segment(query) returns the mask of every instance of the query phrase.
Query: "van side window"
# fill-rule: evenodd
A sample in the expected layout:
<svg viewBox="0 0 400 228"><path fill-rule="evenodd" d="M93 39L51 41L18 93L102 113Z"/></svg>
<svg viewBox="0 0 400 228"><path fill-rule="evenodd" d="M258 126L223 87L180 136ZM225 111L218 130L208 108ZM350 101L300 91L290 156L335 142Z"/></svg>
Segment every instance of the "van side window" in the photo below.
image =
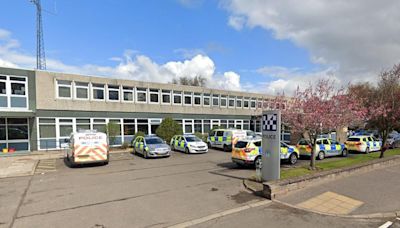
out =
<svg viewBox="0 0 400 228"><path fill-rule="evenodd" d="M324 139L323 142L323 144L328 145L329 145L329 141L326 139Z"/></svg>
<svg viewBox="0 0 400 228"><path fill-rule="evenodd" d="M217 131L211 131L209 135L210 136L215 136L215 132Z"/></svg>
<svg viewBox="0 0 400 228"><path fill-rule="evenodd" d="M261 147L262 142L261 141L257 141L253 143L255 144L254 145L258 147Z"/></svg>
<svg viewBox="0 0 400 228"><path fill-rule="evenodd" d="M371 138L373 137L368 137L368 141L375 141Z"/></svg>
<svg viewBox="0 0 400 228"><path fill-rule="evenodd" d="M367 142L367 138L363 138L363 142Z"/></svg>
<svg viewBox="0 0 400 228"><path fill-rule="evenodd" d="M225 131L217 131L216 137L217 136L223 136L224 132Z"/></svg>
<svg viewBox="0 0 400 228"><path fill-rule="evenodd" d="M318 140L316 143L316 144L321 145L322 144L322 140Z"/></svg>

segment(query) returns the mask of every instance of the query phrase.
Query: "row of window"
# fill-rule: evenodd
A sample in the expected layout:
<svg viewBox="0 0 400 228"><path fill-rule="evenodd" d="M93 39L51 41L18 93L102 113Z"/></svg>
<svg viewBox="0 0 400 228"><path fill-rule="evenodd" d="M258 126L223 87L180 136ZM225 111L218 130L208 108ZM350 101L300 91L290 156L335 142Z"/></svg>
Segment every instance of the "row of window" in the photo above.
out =
<svg viewBox="0 0 400 228"><path fill-rule="evenodd" d="M221 95L215 94L189 92L185 91L167 90L161 89L122 86L116 85L88 83L62 80L57 80L57 98L62 99L89 100L97 101L142 103L159 104L167 104L193 106L209 106L218 107L241 108L262 108L266 109L279 107L279 104L276 105L267 101L258 101L254 98L246 97ZM280 107L284 109L284 104Z"/></svg>
<svg viewBox="0 0 400 228"><path fill-rule="evenodd" d="M0 75L0 109L27 109L28 107L27 78L19 76L12 76Z"/></svg>
<svg viewBox="0 0 400 228"><path fill-rule="evenodd" d="M125 142L130 143L137 131L140 131L146 134L155 134L156 130L162 122L161 118L146 119L142 118L117 119L113 118L38 118L39 149L60 149L65 139L69 137L71 133L81 130L96 130L100 132L105 132L106 126L107 123L112 122L120 126L115 142L115 145L120 145ZM204 119L176 119L177 122L182 125L182 129L184 133L193 133L197 132L204 133L208 133L213 128L218 127L225 128L250 129L250 120L236 120Z"/></svg>

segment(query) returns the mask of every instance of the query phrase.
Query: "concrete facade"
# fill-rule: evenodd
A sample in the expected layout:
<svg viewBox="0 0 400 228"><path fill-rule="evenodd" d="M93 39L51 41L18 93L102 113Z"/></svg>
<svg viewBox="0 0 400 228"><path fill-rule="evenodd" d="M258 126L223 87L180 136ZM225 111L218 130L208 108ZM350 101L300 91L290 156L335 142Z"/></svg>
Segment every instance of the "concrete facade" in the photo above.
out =
<svg viewBox="0 0 400 228"><path fill-rule="evenodd" d="M249 129L259 131L260 120L256 118L261 115L263 108L274 108L271 101L274 97L261 94L213 89L208 88L170 84L146 82L114 78L52 72L46 71L0 68L0 75L9 78L13 75L27 79L27 97L29 105L24 109L16 110L8 108L0 108L0 131L2 118L11 122L20 118L27 119L29 134L29 150L56 149L61 149L61 144L70 132L80 129L100 129L112 120L121 126L120 144L127 142L133 137L134 132L141 131L148 133L153 133L164 117L171 117L177 120L182 126L184 132L189 133L199 132L205 133L215 126ZM97 93L93 88L100 85L102 86L103 99L94 99ZM130 91L133 98L125 98L126 88ZM145 90L140 96L145 96L145 103L138 99L141 90ZM8 138L0 142L3 148L8 145ZM11 87L7 81L6 92L11 94ZM173 102L176 95L180 100L180 105ZM165 103L163 98L169 94L169 103ZM85 98L79 98L83 90ZM61 90L69 96L60 95ZM66 88L61 85L66 83ZM217 105L213 103L215 98ZM208 97L208 106L206 101ZM156 98L156 102L152 102Z"/></svg>

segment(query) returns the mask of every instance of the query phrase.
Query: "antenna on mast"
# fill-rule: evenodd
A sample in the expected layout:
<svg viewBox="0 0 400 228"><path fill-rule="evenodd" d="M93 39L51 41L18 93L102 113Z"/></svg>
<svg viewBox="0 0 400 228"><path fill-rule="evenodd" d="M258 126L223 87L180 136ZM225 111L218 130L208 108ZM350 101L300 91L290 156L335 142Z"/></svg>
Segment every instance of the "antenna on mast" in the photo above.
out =
<svg viewBox="0 0 400 228"><path fill-rule="evenodd" d="M41 0L30 0L30 2L34 4L36 7L36 33L37 39L36 62L37 64L36 69L42 70L46 70L46 63L44 47L43 31L42 22L42 13L41 15L42 9L41 4Z"/></svg>

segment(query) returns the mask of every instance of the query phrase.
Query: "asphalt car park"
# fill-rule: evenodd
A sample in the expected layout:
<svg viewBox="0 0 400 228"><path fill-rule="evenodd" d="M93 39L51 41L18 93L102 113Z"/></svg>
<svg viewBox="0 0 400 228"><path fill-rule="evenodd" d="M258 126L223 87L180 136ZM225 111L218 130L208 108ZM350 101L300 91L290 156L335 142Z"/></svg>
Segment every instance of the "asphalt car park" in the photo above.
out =
<svg viewBox="0 0 400 228"><path fill-rule="evenodd" d="M253 167L239 167L231 161L231 153L220 150L210 149L206 154L186 154L182 152L172 152L170 158L159 158L145 159L141 156L130 153L111 153L109 165L105 166L94 164L83 165L73 168L67 167L62 159L55 159L55 169L50 172L42 172L29 177L10 178L0 183L0 193L9 192L0 200L1 205L8 205L7 210L1 211L2 217L0 221L10 227L165 227L191 220L265 200L247 191L243 186L243 179L256 174ZM300 159L297 165L306 164L310 161ZM283 164L282 169L290 168L290 166ZM325 159L345 159L340 157Z"/></svg>

